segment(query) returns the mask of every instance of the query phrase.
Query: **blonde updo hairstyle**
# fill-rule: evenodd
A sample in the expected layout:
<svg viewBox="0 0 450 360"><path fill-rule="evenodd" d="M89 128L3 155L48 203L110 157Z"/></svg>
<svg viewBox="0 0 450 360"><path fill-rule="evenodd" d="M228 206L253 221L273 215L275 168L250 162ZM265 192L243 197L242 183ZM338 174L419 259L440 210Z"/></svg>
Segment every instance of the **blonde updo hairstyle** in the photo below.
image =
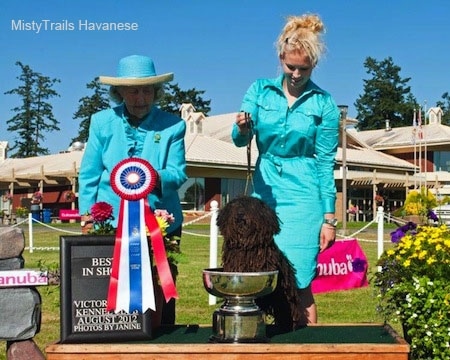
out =
<svg viewBox="0 0 450 360"><path fill-rule="evenodd" d="M123 98L120 94L118 90L119 86L117 86L111 85L109 91L109 95L112 101L113 101L117 104L121 104L123 102ZM155 92L154 101L156 103L162 97L164 93L163 86L162 84L155 84L154 87Z"/></svg>
<svg viewBox="0 0 450 360"><path fill-rule="evenodd" d="M325 31L324 25L319 16L312 14L307 14L300 16L289 16L285 25L278 39L276 45L278 54L281 58L285 52L291 52L300 50L304 50L309 57L313 65L316 66L325 49L325 45L321 36Z"/></svg>

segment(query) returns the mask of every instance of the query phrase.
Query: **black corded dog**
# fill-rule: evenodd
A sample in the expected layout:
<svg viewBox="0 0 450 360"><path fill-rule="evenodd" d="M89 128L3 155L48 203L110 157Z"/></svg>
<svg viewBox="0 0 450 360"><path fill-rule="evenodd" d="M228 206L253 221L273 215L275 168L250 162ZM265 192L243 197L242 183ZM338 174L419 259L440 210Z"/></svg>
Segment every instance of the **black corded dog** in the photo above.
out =
<svg viewBox="0 0 450 360"><path fill-rule="evenodd" d="M217 225L223 237L222 265L225 272L262 272L278 270L278 283L274 292L262 298L256 300L259 307L268 315L273 317L275 326L283 331L290 331L303 326L307 323L305 314L301 310L299 293L296 287L295 272L291 264L274 242L274 237L280 230L279 220L274 211L264 202L256 198L248 196L240 196L227 204L218 214Z"/></svg>

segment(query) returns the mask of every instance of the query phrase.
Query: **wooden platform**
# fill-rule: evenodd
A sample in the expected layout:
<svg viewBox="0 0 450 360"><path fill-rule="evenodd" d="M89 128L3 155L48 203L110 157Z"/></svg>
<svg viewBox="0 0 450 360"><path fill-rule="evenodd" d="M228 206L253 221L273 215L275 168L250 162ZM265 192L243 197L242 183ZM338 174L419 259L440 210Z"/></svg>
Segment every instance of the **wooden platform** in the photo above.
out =
<svg viewBox="0 0 450 360"><path fill-rule="evenodd" d="M137 342L102 344L51 344L46 349L47 360L135 360L152 359L189 360L227 360L231 359L260 360L291 360L295 359L310 360L408 360L409 346L391 327L378 324L371 325L347 324L345 325L315 325L286 334L270 334L270 343L244 344L232 344L208 343L212 328L195 326L177 326L163 329L154 335L154 339L147 342Z"/></svg>

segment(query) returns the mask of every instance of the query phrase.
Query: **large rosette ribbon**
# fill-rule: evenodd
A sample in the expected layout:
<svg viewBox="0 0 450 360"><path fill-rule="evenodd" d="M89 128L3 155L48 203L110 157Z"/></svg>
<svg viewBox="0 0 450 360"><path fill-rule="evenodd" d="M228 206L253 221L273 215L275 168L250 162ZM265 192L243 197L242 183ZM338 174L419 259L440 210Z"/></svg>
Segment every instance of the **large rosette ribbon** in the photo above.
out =
<svg viewBox="0 0 450 360"><path fill-rule="evenodd" d="M111 180L112 188L121 198L112 265L107 301L107 311L119 312L124 311L129 313L136 311L143 313L148 309L156 310L149 246L147 238L147 229L150 234L150 239L157 270L164 296L167 301L178 296L166 255L163 237L157 221L149 205L147 197L156 185L158 175L149 162L140 158L129 158L118 163L114 168L111 174Z"/></svg>

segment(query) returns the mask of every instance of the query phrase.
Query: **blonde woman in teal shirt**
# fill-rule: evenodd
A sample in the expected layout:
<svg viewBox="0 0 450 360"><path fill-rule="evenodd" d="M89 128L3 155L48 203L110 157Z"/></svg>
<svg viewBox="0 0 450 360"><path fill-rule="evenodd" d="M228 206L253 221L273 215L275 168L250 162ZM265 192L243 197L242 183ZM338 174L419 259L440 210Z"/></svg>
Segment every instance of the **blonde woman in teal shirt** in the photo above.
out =
<svg viewBox="0 0 450 360"><path fill-rule="evenodd" d="M246 146L254 135L259 152L254 175L254 196L260 198L275 210L280 220L281 230L275 238L275 242L293 264L296 271L297 284L302 300L302 309L305 314L305 323L317 323L317 311L311 288L311 283L315 276L319 251L323 251L334 243L336 234L335 204L336 198L336 190L334 178L334 169L339 130L339 111L330 94L320 88L310 79L312 72L324 50L324 45L320 36L324 29L321 19L316 15L290 16L277 41L278 54L283 72L278 78L257 80L250 87L245 95L238 115L232 130L232 138L236 146ZM247 126L244 112L250 114L252 127Z"/></svg>
<svg viewBox="0 0 450 360"><path fill-rule="evenodd" d="M181 228L183 217L178 190L187 179L184 138L186 129L186 122L179 117L161 110L155 104L161 95L163 83L173 80L173 73L157 75L152 59L139 55L132 55L119 60L117 77L99 76L100 83L111 85L110 92L111 98L118 103L116 107L98 112L91 117L88 140L80 168L79 181L79 205L80 215L90 212L91 206L100 201L106 202L113 206L115 220L112 225L117 226L120 199L111 186L110 177L113 168L121 161L130 157L138 157L147 160L158 173L157 187L147 196L152 209L163 209L173 214L175 220L167 230L168 235L181 236ZM173 298L163 310L163 323L172 325L175 321L175 304Z"/></svg>

